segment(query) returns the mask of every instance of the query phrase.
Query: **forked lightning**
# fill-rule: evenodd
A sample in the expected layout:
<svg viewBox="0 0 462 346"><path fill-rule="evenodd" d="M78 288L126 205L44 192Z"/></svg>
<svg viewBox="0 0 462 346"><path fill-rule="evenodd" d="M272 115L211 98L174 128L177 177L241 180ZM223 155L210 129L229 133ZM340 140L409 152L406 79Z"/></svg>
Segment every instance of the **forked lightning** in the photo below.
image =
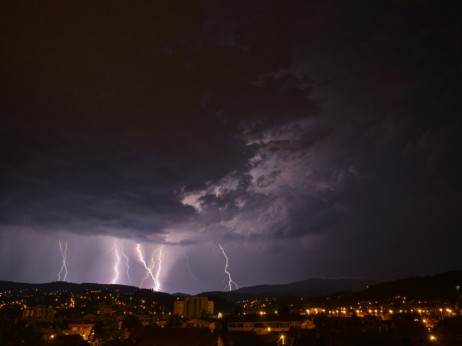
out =
<svg viewBox="0 0 462 346"><path fill-rule="evenodd" d="M60 239L59 242L59 246L60 252L62 256L62 264L60 270L58 274L58 281L61 281L61 274L63 273L63 279L62 281L66 281L68 272L67 267L67 254L68 242L66 239L65 244L64 248Z"/></svg>
<svg viewBox="0 0 462 346"><path fill-rule="evenodd" d="M228 269L229 267L229 261L228 257L225 252L222 246L218 243L219 246L224 256L226 261L224 271L227 276L228 280L228 287L229 291L232 291L234 285L235 289L236 288L240 287L232 280L231 274Z"/></svg>
<svg viewBox="0 0 462 346"><path fill-rule="evenodd" d="M137 244L136 249L138 253L140 262L142 263L146 271L146 275L141 282L140 287L141 288L145 280L150 277L153 281L153 287L155 291L159 291L161 287L160 283L159 278L161 272L162 258L162 254L163 244L159 249L158 264L158 268L155 276L153 272L155 266L154 255L155 251L151 254L150 265L148 266L144 258L143 254L141 250L141 244Z"/></svg>

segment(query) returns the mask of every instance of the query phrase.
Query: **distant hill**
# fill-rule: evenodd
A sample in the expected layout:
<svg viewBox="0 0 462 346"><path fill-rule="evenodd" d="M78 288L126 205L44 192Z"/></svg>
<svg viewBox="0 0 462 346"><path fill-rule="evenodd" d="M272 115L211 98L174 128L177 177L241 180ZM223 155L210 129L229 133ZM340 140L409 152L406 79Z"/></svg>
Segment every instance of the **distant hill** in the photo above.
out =
<svg viewBox="0 0 462 346"><path fill-rule="evenodd" d="M86 283L76 284L78 283L60 282L55 282L39 284L21 283L4 281L0 281L0 291L13 291L26 290L35 291L39 293L46 293L60 290L75 293L79 293L98 290L110 293L133 294L134 298L145 299L150 299L154 300L158 303L167 307L172 307L175 299L175 296L162 292L158 292L148 289L142 289L132 286L108 284Z"/></svg>
<svg viewBox="0 0 462 346"><path fill-rule="evenodd" d="M273 285L261 285L244 287L234 290L231 292L204 292L202 295L212 294L228 300L235 301L253 297L278 297L285 296L308 297L314 297L342 291L358 291L364 289L373 282L369 280L341 279L327 279L313 278L302 281L287 284Z"/></svg>
<svg viewBox="0 0 462 346"><path fill-rule="evenodd" d="M369 300L386 299L400 296L404 296L410 299L435 299L439 298L455 300L462 295L462 271L452 271L430 276L405 278L376 284L370 286L366 289L358 292L340 292L310 299L314 303L325 303L329 301L336 304L346 304L354 302Z"/></svg>
<svg viewBox="0 0 462 346"><path fill-rule="evenodd" d="M306 280L286 284L276 285L263 285L244 287L234 290L233 293L247 293L261 295L274 295L278 296L285 295L291 295L303 297L310 297L328 294L341 291L358 291L364 289L373 282L369 280L341 279L329 279L311 278Z"/></svg>
<svg viewBox="0 0 462 346"><path fill-rule="evenodd" d="M314 278L282 285L262 285L245 287L229 292L204 292L197 296L207 296L229 301L236 301L256 297L297 297L310 298L310 300L323 300L333 297L347 301L355 301L371 299L380 299L397 296L405 296L411 298L421 298L454 297L462 295L462 270L442 273L435 276L413 277L375 284L368 280L340 279L324 279ZM102 290L110 292L146 294L168 302L176 297L189 296L188 294L180 293L170 294L143 289L131 286L110 284L55 282L39 284L21 283L5 281L0 281L0 291L33 290L40 292L49 292L61 290L72 292L80 292L94 290ZM221 302L224 307L228 304Z"/></svg>
<svg viewBox="0 0 462 346"><path fill-rule="evenodd" d="M275 297L287 295L306 297L323 295L345 290L360 290L372 281L358 280L340 280L318 279L309 279L284 285L264 285L245 287L229 292L205 292L200 295L213 295L229 301L235 301L257 296L270 296ZM111 292L130 293L138 292L139 288L131 286L106 284L86 283L81 284L65 282L55 282L39 284L21 283L5 281L0 281L0 290L36 290L42 292L48 292L60 290L65 290L71 292L79 292L91 290L103 290ZM178 292L172 296L188 296L188 294Z"/></svg>
<svg viewBox="0 0 462 346"><path fill-rule="evenodd" d="M421 298L454 297L462 294L462 270L441 273L433 276L428 276L405 278L397 280L375 284L365 290L353 294L355 297L368 299L373 297L376 298L384 298L396 296L398 295L413 298Z"/></svg>
<svg viewBox="0 0 462 346"><path fill-rule="evenodd" d="M449 298L462 295L462 271L451 271L432 276L414 277L406 278L380 283L374 283L368 280L332 279L324 279L314 278L288 284L278 285L262 285L245 287L228 292L205 292L200 295L214 295L230 301L236 301L256 297L271 297L278 298L282 297L291 298L301 297L321 301L330 298L341 299L346 302L373 299L381 299L398 296L405 296L411 298Z"/></svg>
<svg viewBox="0 0 462 346"><path fill-rule="evenodd" d="M221 291L210 291L206 292L202 292L196 296L208 296L206 297L213 296L218 297L225 300L234 302L245 299L263 296L263 295L247 293L236 293L233 291L229 292Z"/></svg>
<svg viewBox="0 0 462 346"><path fill-rule="evenodd" d="M59 281L60 282L54 282L38 284L25 283L21 283L6 281L0 281L0 291L5 291L12 290L10 291L23 290L36 290L40 292L49 292L61 290L65 290L71 292L79 292L91 290L103 290L111 292L129 293L133 293L141 289L136 287L123 285L102 284L92 283L83 283L79 284Z"/></svg>
<svg viewBox="0 0 462 346"><path fill-rule="evenodd" d="M177 293L173 293L172 295L178 297L187 297L191 296L190 294L179 292L175 292Z"/></svg>
<svg viewBox="0 0 462 346"><path fill-rule="evenodd" d="M357 291L365 289L369 285L374 282L367 280L341 279L325 279L313 278L308 280L299 281L281 285L263 285L243 287L230 292L205 292L200 295L208 295L212 294L221 298L233 301L241 300L254 297L275 297L275 298L284 296L307 297L315 297L343 291Z"/></svg>

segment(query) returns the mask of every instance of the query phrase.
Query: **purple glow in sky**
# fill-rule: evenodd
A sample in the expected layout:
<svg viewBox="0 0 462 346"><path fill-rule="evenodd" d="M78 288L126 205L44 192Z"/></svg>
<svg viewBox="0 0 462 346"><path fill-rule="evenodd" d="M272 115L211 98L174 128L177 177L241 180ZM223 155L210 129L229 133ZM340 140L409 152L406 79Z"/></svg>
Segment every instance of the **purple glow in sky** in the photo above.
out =
<svg viewBox="0 0 462 346"><path fill-rule="evenodd" d="M225 249L232 280L243 286L296 281L311 277L388 279L460 269L462 188L461 137L461 34L459 2L411 1L293 1L220 2L202 1L175 3L168 1L142 1L132 7L123 2L50 1L37 5L6 1L0 10L0 273L0 280L31 282L68 281L130 284L173 292L193 293L230 288L231 281L223 282L225 260L218 244Z"/></svg>

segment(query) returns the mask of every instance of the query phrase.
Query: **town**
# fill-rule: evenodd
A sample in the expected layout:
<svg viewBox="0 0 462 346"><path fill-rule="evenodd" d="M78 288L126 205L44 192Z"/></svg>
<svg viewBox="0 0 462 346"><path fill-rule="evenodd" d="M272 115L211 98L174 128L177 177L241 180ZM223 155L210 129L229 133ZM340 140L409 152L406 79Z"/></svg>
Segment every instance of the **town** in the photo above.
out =
<svg viewBox="0 0 462 346"><path fill-rule="evenodd" d="M331 295L314 299L295 297L268 297L256 296L231 302L212 294L195 296L176 296L147 289L137 289L132 292L102 284L100 289L88 288L77 291L64 289L46 291L36 288L0 291L0 345L144 345L369 345L456 345L462 343L462 322L459 299L443 299L417 300L402 295L384 299L358 301L345 306L342 295Z"/></svg>

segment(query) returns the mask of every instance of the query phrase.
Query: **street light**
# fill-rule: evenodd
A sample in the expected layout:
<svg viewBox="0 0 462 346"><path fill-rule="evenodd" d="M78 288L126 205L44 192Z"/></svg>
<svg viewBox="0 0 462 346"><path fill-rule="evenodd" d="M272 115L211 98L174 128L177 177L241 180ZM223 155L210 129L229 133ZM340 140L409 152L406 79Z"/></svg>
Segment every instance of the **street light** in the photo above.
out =
<svg viewBox="0 0 462 346"><path fill-rule="evenodd" d="M282 341L282 345L285 345L285 337L282 333L280 340Z"/></svg>

